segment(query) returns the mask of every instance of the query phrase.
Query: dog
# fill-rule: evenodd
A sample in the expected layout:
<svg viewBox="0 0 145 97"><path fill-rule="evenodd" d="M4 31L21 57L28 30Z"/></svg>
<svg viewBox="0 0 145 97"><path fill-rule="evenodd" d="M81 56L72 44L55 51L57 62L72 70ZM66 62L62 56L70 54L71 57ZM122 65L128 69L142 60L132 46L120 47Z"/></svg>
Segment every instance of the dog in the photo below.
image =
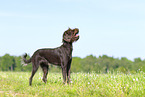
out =
<svg viewBox="0 0 145 97"><path fill-rule="evenodd" d="M70 29L66 30L63 34L63 38L62 40L63 44L59 47L51 49L53 48L49 48L39 49L38 50L34 52L34 53L31 57L31 58L27 60L26 58L27 56L26 52L22 57L22 58L25 64L31 63L32 61L32 73L29 79L29 83L30 87L32 85L32 81L33 77L38 69L39 66L39 64L43 71L43 79L42 79L46 84L47 80L47 76L49 67L49 64L53 64L59 66L61 66L62 70L63 80L64 85L66 83L68 83L69 85L70 81L70 73L72 58L73 43L77 41L79 38L79 34L78 36L79 30L78 28L72 29L68 28Z"/></svg>

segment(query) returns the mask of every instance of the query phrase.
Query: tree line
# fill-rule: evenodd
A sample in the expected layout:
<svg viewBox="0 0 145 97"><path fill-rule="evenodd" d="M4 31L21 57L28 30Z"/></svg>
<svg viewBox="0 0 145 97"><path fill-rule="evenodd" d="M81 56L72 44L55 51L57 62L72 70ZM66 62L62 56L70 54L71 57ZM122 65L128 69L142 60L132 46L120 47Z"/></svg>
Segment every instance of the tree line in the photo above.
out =
<svg viewBox="0 0 145 97"><path fill-rule="evenodd" d="M127 57L118 58L110 57L106 55L103 55L98 57L91 55L90 55L83 58L77 57L73 57L71 67L71 71L74 72L84 72L88 73L89 72L101 73L116 72L124 73L126 74L131 73L135 73L139 71L141 71L145 72L145 60L141 60L141 58L136 58L132 61L126 58ZM28 66L23 66L22 61L22 60L21 56L12 56L8 54L4 54L6 55L0 57L0 71L25 71L31 71L32 69L32 64L26 65ZM57 66L53 65L50 65L49 71L52 72L60 72L61 70L61 68ZM27 57L30 58L30 56Z"/></svg>

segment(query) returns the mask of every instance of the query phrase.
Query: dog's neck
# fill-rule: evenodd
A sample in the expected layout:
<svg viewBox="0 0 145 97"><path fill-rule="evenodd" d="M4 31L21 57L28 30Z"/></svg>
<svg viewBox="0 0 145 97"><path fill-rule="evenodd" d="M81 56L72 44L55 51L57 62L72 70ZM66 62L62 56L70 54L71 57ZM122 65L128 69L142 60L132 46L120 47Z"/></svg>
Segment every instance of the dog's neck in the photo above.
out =
<svg viewBox="0 0 145 97"><path fill-rule="evenodd" d="M67 51L68 55L71 55L71 56L68 57L71 57L72 56L72 54L73 47L72 43L67 42L63 42L62 47L66 49L65 51Z"/></svg>
<svg viewBox="0 0 145 97"><path fill-rule="evenodd" d="M73 49L73 46L71 42L66 42L64 41L62 46L66 48Z"/></svg>

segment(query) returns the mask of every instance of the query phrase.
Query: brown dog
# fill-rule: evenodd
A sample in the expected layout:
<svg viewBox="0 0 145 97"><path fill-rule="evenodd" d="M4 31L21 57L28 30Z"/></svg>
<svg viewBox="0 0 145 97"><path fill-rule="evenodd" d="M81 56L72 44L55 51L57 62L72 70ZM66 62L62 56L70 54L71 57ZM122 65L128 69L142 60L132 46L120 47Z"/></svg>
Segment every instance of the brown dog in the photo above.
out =
<svg viewBox="0 0 145 97"><path fill-rule="evenodd" d="M60 47L52 49L48 48L43 49L39 49L35 52L34 53L32 56L29 60L26 59L27 55L28 54L23 55L23 61L27 64L31 62L32 62L32 72L31 76L29 80L29 85L32 85L32 79L34 75L38 69L39 65L40 65L42 69L44 74L43 75L43 80L46 84L47 78L47 76L49 67L48 65L49 63L54 64L60 66L61 66L62 70L62 72L64 83L66 83L66 79L68 84L70 81L70 72L72 57L72 52L73 48L72 43L78 40L79 38L79 34L78 36L79 30L80 29L74 28L76 29L71 29L69 28L68 30L64 32L63 37L63 43Z"/></svg>

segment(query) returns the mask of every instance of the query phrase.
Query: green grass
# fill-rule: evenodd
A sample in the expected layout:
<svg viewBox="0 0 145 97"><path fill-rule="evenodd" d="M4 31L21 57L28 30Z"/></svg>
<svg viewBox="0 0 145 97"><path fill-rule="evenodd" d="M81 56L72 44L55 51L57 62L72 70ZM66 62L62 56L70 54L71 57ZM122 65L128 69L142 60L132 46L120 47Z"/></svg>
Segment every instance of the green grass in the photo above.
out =
<svg viewBox="0 0 145 97"><path fill-rule="evenodd" d="M135 74L131 75L119 74L103 74L89 73L91 74L83 73L72 73L71 76L71 80L72 80L70 85L65 85L61 82L63 82L61 73L49 73L48 76L48 80L46 84L42 82L42 72L37 72L34 77L32 82L32 86L29 86L29 78L31 74L32 73L22 72L0 72L0 97L145 97L145 74L142 72Z"/></svg>

